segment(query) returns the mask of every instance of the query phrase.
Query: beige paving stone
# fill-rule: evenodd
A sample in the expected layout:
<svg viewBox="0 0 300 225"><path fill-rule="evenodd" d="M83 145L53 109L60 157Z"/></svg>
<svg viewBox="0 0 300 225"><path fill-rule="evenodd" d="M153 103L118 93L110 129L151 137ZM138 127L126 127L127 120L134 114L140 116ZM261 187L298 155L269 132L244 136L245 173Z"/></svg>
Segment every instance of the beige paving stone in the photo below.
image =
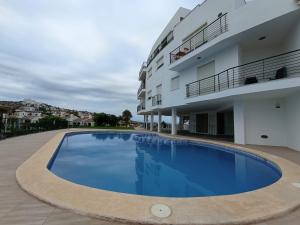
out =
<svg viewBox="0 0 300 225"><path fill-rule="evenodd" d="M44 225L67 224L78 225L82 224L93 225L120 225L124 223L120 223L101 220L80 215L67 210L55 208L39 201L30 195L21 190L15 180L15 169L55 135L57 131L43 133L30 135L8 139L0 141L0 225L9 224L28 224L32 225L39 224ZM249 146L261 152L270 153L277 156L285 158L294 162L300 165L300 153L286 148L271 147L263 146ZM297 210L284 217L259 223L259 225L300 225L300 210ZM202 212L198 212L200 216L207 217L210 213ZM180 212L183 214L188 215L189 212Z"/></svg>

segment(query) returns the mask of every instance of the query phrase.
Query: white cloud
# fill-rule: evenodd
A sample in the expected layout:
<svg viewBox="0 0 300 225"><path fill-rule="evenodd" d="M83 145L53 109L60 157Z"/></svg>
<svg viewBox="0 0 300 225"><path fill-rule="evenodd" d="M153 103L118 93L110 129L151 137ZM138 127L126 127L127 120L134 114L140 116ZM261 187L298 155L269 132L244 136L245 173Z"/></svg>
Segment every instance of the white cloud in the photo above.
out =
<svg viewBox="0 0 300 225"><path fill-rule="evenodd" d="M141 63L146 59L152 45L159 34L172 16L180 6L191 8L202 0L126 0L122 1L118 0L103 1L93 0L45 0L41 1L31 0L0 0L0 94L3 99L14 99L32 98L52 104L66 107L96 111L102 111L119 114L124 108L128 108L135 113L137 104L136 93L139 83L137 79Z"/></svg>

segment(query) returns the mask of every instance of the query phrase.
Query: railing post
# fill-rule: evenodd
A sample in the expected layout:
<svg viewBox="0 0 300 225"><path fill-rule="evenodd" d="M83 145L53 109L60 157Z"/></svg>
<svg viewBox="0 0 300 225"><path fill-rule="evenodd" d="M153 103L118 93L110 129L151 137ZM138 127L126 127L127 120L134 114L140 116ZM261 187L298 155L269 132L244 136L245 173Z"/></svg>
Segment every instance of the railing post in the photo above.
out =
<svg viewBox="0 0 300 225"><path fill-rule="evenodd" d="M190 97L189 92L189 84L187 84L186 87L186 95L188 99Z"/></svg>
<svg viewBox="0 0 300 225"><path fill-rule="evenodd" d="M262 60L263 68L262 74L263 76L262 75L264 81L265 78L264 73L265 68L264 67L264 60Z"/></svg>
<svg viewBox="0 0 300 225"><path fill-rule="evenodd" d="M220 91L220 77L218 73L217 77L218 75L218 91Z"/></svg>
<svg viewBox="0 0 300 225"><path fill-rule="evenodd" d="M227 78L228 90L229 88L229 73L228 75L229 71L228 69L227 71Z"/></svg>
<svg viewBox="0 0 300 225"><path fill-rule="evenodd" d="M235 80L235 75L234 68L232 69L233 71L233 87L235 86L234 83L235 85L234 81L235 83L234 78Z"/></svg>
<svg viewBox="0 0 300 225"><path fill-rule="evenodd" d="M221 35L223 33L222 24L222 17L219 18L220 22L220 27Z"/></svg>
<svg viewBox="0 0 300 225"><path fill-rule="evenodd" d="M198 86L199 97L201 94L201 90L200 85L201 87L201 83L202 82L198 81L199 88Z"/></svg>
<svg viewBox="0 0 300 225"><path fill-rule="evenodd" d="M215 86L216 86L215 82L216 84L215 80L215 76L214 75L214 92L216 92L216 87Z"/></svg>

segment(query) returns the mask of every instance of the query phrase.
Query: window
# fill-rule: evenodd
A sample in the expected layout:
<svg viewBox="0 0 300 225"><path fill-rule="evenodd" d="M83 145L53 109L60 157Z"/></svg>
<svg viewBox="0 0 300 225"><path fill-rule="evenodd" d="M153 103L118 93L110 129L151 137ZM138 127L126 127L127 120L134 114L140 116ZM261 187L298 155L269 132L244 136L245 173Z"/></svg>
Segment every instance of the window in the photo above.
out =
<svg viewBox="0 0 300 225"><path fill-rule="evenodd" d="M157 69L157 70L161 68L164 64L164 58L162 55L162 57L158 59L156 63Z"/></svg>
<svg viewBox="0 0 300 225"><path fill-rule="evenodd" d="M152 66L148 71L148 75L147 79L149 79L152 75Z"/></svg>
<svg viewBox="0 0 300 225"><path fill-rule="evenodd" d="M179 89L179 76L175 76L177 77L173 77L171 80L171 91Z"/></svg>
<svg viewBox="0 0 300 225"><path fill-rule="evenodd" d="M197 68L197 79L199 80L215 75L215 62L213 61L209 63L208 63Z"/></svg>
<svg viewBox="0 0 300 225"><path fill-rule="evenodd" d="M166 40L167 38L167 43L169 43L173 40L174 36L173 37L173 32L171 32L167 35Z"/></svg>
<svg viewBox="0 0 300 225"><path fill-rule="evenodd" d="M150 100L151 100L152 96L152 90L151 90L147 92L147 99Z"/></svg>
<svg viewBox="0 0 300 225"><path fill-rule="evenodd" d="M156 89L156 94L159 95L161 94L162 90L162 84L161 84L157 86Z"/></svg>

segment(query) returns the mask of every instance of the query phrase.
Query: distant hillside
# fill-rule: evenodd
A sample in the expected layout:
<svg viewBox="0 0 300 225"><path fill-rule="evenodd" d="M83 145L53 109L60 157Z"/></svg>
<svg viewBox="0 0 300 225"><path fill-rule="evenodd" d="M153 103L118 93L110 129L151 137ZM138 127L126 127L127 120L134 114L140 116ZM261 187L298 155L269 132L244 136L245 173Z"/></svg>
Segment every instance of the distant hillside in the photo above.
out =
<svg viewBox="0 0 300 225"><path fill-rule="evenodd" d="M68 112L71 113L81 112L84 113L91 113L87 111L81 111L68 109L62 108L55 106L50 105L45 103L38 102L30 99L25 99L22 101L0 101L0 108L5 108L11 110L15 110L23 106L28 106L36 108L39 111L51 111L55 110Z"/></svg>

